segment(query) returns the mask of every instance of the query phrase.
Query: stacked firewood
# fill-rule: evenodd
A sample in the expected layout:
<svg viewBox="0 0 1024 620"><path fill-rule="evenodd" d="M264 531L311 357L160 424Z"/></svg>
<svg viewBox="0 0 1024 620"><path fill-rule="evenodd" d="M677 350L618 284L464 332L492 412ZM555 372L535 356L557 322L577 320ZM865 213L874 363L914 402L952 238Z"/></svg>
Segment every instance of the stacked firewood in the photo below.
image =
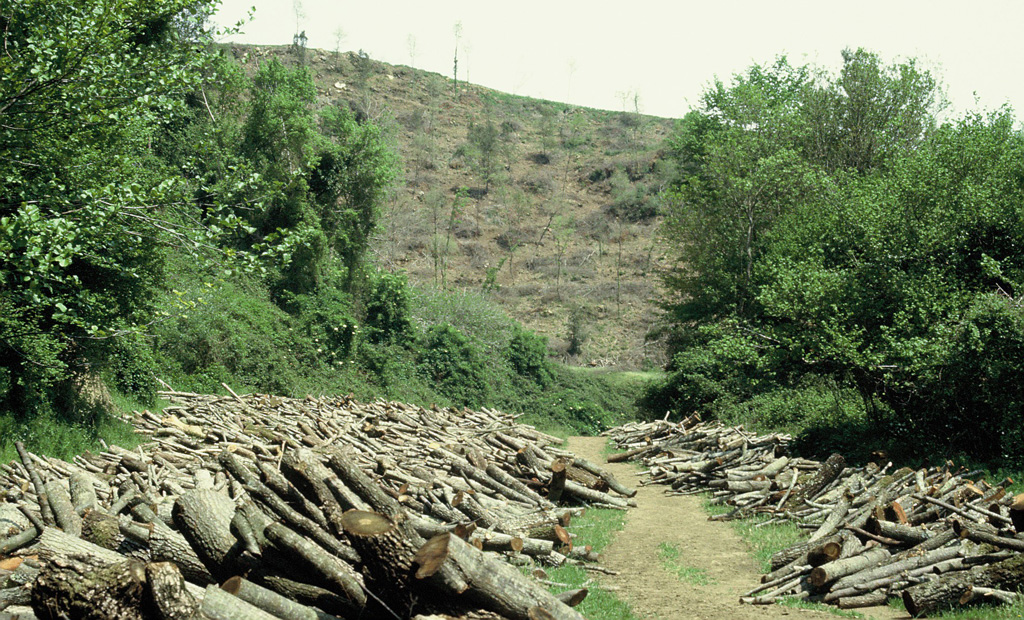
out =
<svg viewBox="0 0 1024 620"><path fill-rule="evenodd" d="M1018 599L1016 592L1024 583L1024 522L1024 496L1011 497L1004 488L1011 480L993 486L949 465L941 468L889 471L891 464L849 468L840 454L821 462L786 455L787 435L760 435L691 417L679 423L659 422L630 424L607 432L624 452L610 457L609 461L639 459L644 465L645 484L665 484L671 494L711 493L713 503L724 503L734 508L721 519L760 515L768 521L788 521L808 530L808 540L775 554L761 585L744 594L743 603L768 604L783 598L799 598L851 608L884 604L889 597L901 596L912 615L924 615L945 608L981 600L1004 602Z"/></svg>
<svg viewBox="0 0 1024 620"><path fill-rule="evenodd" d="M556 447L559 441L498 412L415 407L394 403L359 403L347 398L295 400L254 395L217 397L165 392L173 403L160 414L138 413L136 427L151 440L133 451L110 445L104 453L79 455L69 463L19 450L21 459L1 468L5 502L0 503L0 607L28 604L39 618L395 618L582 619L571 607L584 599L586 590L554 595L514 564L588 562L595 556L567 530L571 516L587 504L626 508L633 493L600 468Z"/></svg>

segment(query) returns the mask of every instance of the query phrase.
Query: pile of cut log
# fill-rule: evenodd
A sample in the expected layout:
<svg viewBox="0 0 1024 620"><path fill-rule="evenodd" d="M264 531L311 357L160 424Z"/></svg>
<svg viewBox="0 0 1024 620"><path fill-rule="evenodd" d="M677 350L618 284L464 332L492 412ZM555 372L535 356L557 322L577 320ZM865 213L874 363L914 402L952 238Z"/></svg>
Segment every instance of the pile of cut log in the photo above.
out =
<svg viewBox="0 0 1024 620"><path fill-rule="evenodd" d="M163 392L173 403L160 413L138 413L135 425L150 441L132 451L112 445L99 454L85 453L68 462L29 453L19 444L20 460L2 466L0 518L0 609L29 604L38 618L378 618L583 619L572 607L586 596L585 590L554 595L514 565L594 561L594 553L568 531L570 518L586 505L626 508L633 494L602 469L557 447L561 442L498 412L415 407L391 402L360 403L348 398L301 400L233 393L227 397Z"/></svg>
<svg viewBox="0 0 1024 620"><path fill-rule="evenodd" d="M977 601L1007 602L1020 599L1017 593L1024 582L1024 495L1013 498L1004 489L1012 480L993 485L972 478L977 472L952 471L950 464L940 468L889 471L891 464L849 468L840 454L834 454L823 462L788 456L785 449L790 438L782 434L758 435L693 416L675 424L665 421L628 424L606 432L623 452L610 456L609 461L638 460L646 467L644 484L664 484L670 494L710 493L712 503L731 505L733 511L718 518L726 519L758 515L765 522L791 521L809 532L807 540L775 554L760 586L745 593L742 602L767 605L783 598L799 598L853 608L883 604L891 597L901 596L909 612L916 616Z"/></svg>

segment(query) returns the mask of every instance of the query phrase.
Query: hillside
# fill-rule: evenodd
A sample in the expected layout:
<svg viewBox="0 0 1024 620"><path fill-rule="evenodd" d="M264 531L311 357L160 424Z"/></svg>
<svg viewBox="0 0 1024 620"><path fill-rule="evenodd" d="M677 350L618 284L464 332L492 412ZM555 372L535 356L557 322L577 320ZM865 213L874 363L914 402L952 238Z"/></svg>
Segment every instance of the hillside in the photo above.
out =
<svg viewBox="0 0 1024 620"><path fill-rule="evenodd" d="M391 66L359 54L234 45L229 50L248 70L254 71L262 60L274 55L287 65L307 64L316 84L321 105L343 105L384 127L401 158L403 174L384 209L381 226L372 247L373 259L381 269L406 271L413 283L457 290L484 290L518 321L548 337L552 352L573 364L633 368L662 364L662 347L646 340L656 319L657 271L663 260L658 238L657 193L671 173L659 159L659 148L674 121L635 113L602 111L510 95L460 81L456 93L451 78L403 66Z"/></svg>

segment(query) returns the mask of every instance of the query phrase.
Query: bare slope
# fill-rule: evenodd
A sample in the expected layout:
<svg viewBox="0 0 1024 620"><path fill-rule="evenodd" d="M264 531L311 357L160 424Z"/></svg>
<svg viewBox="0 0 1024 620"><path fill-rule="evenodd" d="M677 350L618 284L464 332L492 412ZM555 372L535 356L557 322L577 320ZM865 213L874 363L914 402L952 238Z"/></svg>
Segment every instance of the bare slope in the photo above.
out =
<svg viewBox="0 0 1024 620"><path fill-rule="evenodd" d="M450 78L402 66L391 66L359 55L308 50L302 55L286 47L233 47L232 54L250 69L272 54L289 64L305 63L313 73L323 105L344 105L386 127L403 161L403 178L386 209L373 252L381 268L407 271L413 283L487 292L522 323L549 337L553 351L574 363L631 368L659 362L660 346L644 342L657 315L652 302L658 294L656 273L664 254L655 237L659 217L649 217L656 204L655 196L669 175L657 153L673 122L636 113L636 104L627 102L628 112L608 112L513 96L460 81L457 92Z"/></svg>

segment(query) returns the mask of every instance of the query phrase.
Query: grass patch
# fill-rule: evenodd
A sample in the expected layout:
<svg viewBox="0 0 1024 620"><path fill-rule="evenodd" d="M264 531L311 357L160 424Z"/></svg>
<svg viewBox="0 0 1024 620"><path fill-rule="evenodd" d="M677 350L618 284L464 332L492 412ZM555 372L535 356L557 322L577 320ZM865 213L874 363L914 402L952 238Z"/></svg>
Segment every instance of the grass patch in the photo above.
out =
<svg viewBox="0 0 1024 620"><path fill-rule="evenodd" d="M590 620L639 620L627 603L621 600L613 593L602 588L587 571L578 566L568 565L551 569L545 569L549 581L565 585L551 586L550 590L554 593L586 587L588 591L588 597L574 609ZM625 521L625 512L611 509L599 509L589 508L584 515L573 519L570 529L578 535L577 544L590 544L594 550L599 552L607 546L616 532L622 529Z"/></svg>
<svg viewBox="0 0 1024 620"><path fill-rule="evenodd" d="M773 554L789 547L806 539L805 533L793 523L788 522L765 524L770 519L765 516L756 516L748 518L733 520L728 523L750 547L762 573L770 572L770 559ZM703 505L706 512L712 515L721 515L732 511L732 507L719 504L712 504L706 499Z"/></svg>
<svg viewBox="0 0 1024 620"><path fill-rule="evenodd" d="M682 581L692 585L703 586L712 584L715 581L708 575L706 570L699 568L685 565L680 562L681 551L675 545L663 542L659 546L659 558L664 568L669 572L675 575Z"/></svg>
<svg viewBox="0 0 1024 620"><path fill-rule="evenodd" d="M159 413L169 403L161 400L149 405L111 390L112 412L100 411L77 423L59 419L50 413L43 413L27 420L21 420L6 412L0 412L0 464L20 459L14 445L16 441L21 441L30 452L52 456L67 461L86 451L102 449L101 441L131 449L139 445L144 438L135 433L132 425L123 419L130 418L132 411L147 409Z"/></svg>
<svg viewBox="0 0 1024 620"><path fill-rule="evenodd" d="M29 452L48 455L64 460L69 461L76 455L89 450L101 449L100 439L130 449L140 444L141 437L135 434L131 425L109 415L102 415L92 424L70 424L56 419L50 414L39 415L27 421L19 421L9 414L0 415L0 462L6 463L19 458L14 445L16 441L22 441Z"/></svg>

